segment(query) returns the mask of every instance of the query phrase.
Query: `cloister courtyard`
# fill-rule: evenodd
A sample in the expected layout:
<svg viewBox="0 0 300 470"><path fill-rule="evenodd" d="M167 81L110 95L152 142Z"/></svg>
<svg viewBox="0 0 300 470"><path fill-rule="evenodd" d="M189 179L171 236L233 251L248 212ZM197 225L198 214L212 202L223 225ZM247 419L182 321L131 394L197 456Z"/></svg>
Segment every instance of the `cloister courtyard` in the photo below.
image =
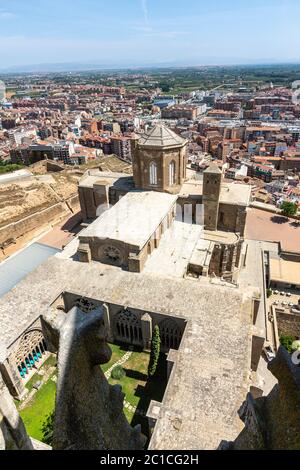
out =
<svg viewBox="0 0 300 470"><path fill-rule="evenodd" d="M136 348L131 348L127 345L122 345L110 344L112 351L112 356L110 362L101 366L106 377L111 385L118 384L122 386L123 393L125 394L124 403L124 412L127 419L132 425L141 424L143 433L149 438L149 428L146 414L151 400L162 401L167 382L167 377L166 356L161 354L156 373L152 378L148 377L148 367L150 354L142 351ZM38 440L43 441L43 437L42 426L46 419L54 410L55 405L56 383L57 378L56 359L56 355L51 355L45 362L41 368L34 374L26 385L28 393L24 400L16 403L29 435ZM111 377L111 372L116 365L121 365L125 371L125 375L120 380L116 380ZM39 384L39 389L34 388Z"/></svg>

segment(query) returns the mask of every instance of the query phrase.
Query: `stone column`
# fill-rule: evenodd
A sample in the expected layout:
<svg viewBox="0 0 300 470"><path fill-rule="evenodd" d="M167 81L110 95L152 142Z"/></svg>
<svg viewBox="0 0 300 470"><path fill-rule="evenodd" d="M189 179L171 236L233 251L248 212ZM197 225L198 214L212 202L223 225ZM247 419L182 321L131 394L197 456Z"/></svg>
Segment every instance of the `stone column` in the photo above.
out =
<svg viewBox="0 0 300 470"><path fill-rule="evenodd" d="M113 342L114 341L114 337L112 328L111 327L110 314L108 305L104 303L102 306L103 308L103 317L104 323L108 333L108 340L109 342Z"/></svg>
<svg viewBox="0 0 300 470"><path fill-rule="evenodd" d="M169 381L170 377L174 364L177 362L178 358L178 350L176 350L170 349L167 356L167 376Z"/></svg>
<svg viewBox="0 0 300 470"><path fill-rule="evenodd" d="M146 313L142 316L141 321L142 333L143 343L143 347L144 351L150 351L151 349L152 329L152 320L151 316L147 313Z"/></svg>
<svg viewBox="0 0 300 470"><path fill-rule="evenodd" d="M1 377L0 378L0 450L34 450L30 439L27 433L23 422L19 414L12 398Z"/></svg>
<svg viewBox="0 0 300 470"><path fill-rule="evenodd" d="M84 243L80 242L77 252L78 258L80 262L83 262L87 263L91 262L91 252L90 247L88 243Z"/></svg>

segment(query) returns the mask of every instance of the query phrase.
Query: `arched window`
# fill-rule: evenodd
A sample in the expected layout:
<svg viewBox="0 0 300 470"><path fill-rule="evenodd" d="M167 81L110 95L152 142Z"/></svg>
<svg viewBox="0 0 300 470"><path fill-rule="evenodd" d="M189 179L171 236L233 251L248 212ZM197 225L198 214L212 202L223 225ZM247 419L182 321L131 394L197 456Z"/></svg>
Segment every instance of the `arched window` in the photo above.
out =
<svg viewBox="0 0 300 470"><path fill-rule="evenodd" d="M176 182L175 176L176 166L175 161L171 161L169 165L169 185L171 186L175 184Z"/></svg>
<svg viewBox="0 0 300 470"><path fill-rule="evenodd" d="M154 186L157 185L157 164L155 162L151 162L149 166L149 181L150 185Z"/></svg>
<svg viewBox="0 0 300 470"><path fill-rule="evenodd" d="M141 325L139 319L136 314L127 309L123 309L116 317L116 321L115 324L116 328L116 332L119 340L127 343L134 344L140 344L142 341L142 334Z"/></svg>
<svg viewBox="0 0 300 470"><path fill-rule="evenodd" d="M175 321L171 319L167 319L162 321L159 325L160 334L162 347L164 350L173 349L178 349L180 344L182 334L180 329Z"/></svg>
<svg viewBox="0 0 300 470"><path fill-rule="evenodd" d="M14 356L16 365L22 378L25 378L26 376L32 368L35 368L35 364L41 360L43 355L47 351L47 346L45 340L44 340L42 331L36 329L24 333L19 343L18 348Z"/></svg>

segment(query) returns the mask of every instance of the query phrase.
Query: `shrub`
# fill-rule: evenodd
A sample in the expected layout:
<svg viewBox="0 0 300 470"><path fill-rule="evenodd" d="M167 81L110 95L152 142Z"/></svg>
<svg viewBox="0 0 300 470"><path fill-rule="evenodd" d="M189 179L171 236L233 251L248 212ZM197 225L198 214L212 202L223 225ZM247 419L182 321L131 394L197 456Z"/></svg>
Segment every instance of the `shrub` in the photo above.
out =
<svg viewBox="0 0 300 470"><path fill-rule="evenodd" d="M283 347L291 354L294 350L292 346L293 344L297 339L295 336L283 335L281 335L280 338L280 342Z"/></svg>
<svg viewBox="0 0 300 470"><path fill-rule="evenodd" d="M160 346L161 342L160 335L159 327L156 325L153 332L151 346L151 351L149 364L148 369L148 374L149 376L153 376L155 374L160 354Z"/></svg>
<svg viewBox="0 0 300 470"><path fill-rule="evenodd" d="M119 366L114 367L112 371L111 376L114 380L119 380L123 378L126 374L124 369L123 369L121 365L117 365Z"/></svg>
<svg viewBox="0 0 300 470"><path fill-rule="evenodd" d="M270 298L272 294L272 289L268 288L267 291L267 298Z"/></svg>
<svg viewBox="0 0 300 470"><path fill-rule="evenodd" d="M42 440L45 444L52 445L53 436L54 420L55 415L54 411L48 415L42 425L42 428L41 428L43 436Z"/></svg>
<svg viewBox="0 0 300 470"><path fill-rule="evenodd" d="M297 214L298 208L297 204L288 201L284 201L281 205L281 208L280 206L283 215L287 216L285 217L293 216Z"/></svg>

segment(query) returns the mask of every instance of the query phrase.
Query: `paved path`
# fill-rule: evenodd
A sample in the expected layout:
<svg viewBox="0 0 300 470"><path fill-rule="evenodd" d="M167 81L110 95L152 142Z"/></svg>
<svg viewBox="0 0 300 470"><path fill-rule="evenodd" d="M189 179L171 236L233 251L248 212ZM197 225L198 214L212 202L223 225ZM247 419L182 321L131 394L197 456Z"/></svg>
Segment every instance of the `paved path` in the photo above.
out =
<svg viewBox="0 0 300 470"><path fill-rule="evenodd" d="M182 278L185 275L188 263L190 259L202 233L202 227L199 225L192 225L175 220L172 226L162 237L158 248L154 250L152 254L148 259L144 268L143 272L147 274L151 274L169 276Z"/></svg>
<svg viewBox="0 0 300 470"><path fill-rule="evenodd" d="M250 208L247 212L247 216L245 234L245 239L274 242L280 242L282 249L287 251L298 252L300 251L299 247L300 227L293 219L286 219L283 217L258 209Z"/></svg>
<svg viewBox="0 0 300 470"><path fill-rule="evenodd" d="M109 368L104 374L107 379L108 380L111 376L112 370L117 366L122 365L127 362L130 357L132 354L132 349L129 349L122 357Z"/></svg>

